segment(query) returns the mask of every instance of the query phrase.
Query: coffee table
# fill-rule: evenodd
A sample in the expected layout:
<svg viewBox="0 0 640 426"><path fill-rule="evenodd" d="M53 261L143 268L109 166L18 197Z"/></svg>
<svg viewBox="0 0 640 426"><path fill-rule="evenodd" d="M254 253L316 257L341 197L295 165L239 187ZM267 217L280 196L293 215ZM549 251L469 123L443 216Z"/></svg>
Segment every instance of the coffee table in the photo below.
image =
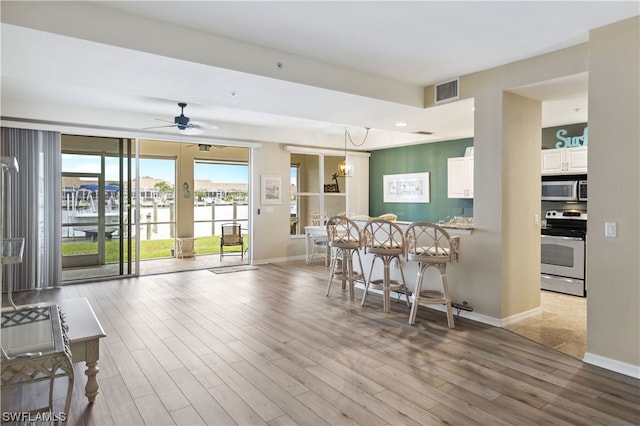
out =
<svg viewBox="0 0 640 426"><path fill-rule="evenodd" d="M86 362L86 367L87 383L85 387L85 394L89 402L94 402L96 397L99 392L99 386L96 377L99 370L98 366L99 358L99 339L106 337L105 333L87 298L79 298L69 299L58 302L58 305L68 325L68 329L67 333L70 343L73 362Z"/></svg>

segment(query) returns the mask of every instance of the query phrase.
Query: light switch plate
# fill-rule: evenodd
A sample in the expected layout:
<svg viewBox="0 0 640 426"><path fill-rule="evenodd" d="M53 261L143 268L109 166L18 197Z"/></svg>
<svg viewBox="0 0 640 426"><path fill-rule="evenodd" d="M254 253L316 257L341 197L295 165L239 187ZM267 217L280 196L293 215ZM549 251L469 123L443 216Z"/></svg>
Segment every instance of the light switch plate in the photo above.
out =
<svg viewBox="0 0 640 426"><path fill-rule="evenodd" d="M605 237L616 237L616 223L614 222L606 222L605 225Z"/></svg>

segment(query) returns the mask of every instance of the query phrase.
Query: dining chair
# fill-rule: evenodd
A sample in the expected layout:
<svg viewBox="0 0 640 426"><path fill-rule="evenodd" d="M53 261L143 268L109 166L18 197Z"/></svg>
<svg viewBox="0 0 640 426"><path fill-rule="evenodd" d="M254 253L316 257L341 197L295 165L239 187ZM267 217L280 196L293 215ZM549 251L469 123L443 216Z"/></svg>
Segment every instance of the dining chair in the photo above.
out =
<svg viewBox="0 0 640 426"><path fill-rule="evenodd" d="M418 271L414 299L409 318L409 324L415 324L417 310L420 304L440 304L445 305L448 324L449 328L454 328L455 324L452 312L451 298L446 275L446 267L448 263L457 262L459 257L460 242L458 236L450 236L446 230L435 224L428 222L413 222L406 228L405 235L407 245L406 256L408 261L418 262ZM441 287L437 290L429 289L423 289L423 284L425 272L430 266L439 270Z"/></svg>
<svg viewBox="0 0 640 426"><path fill-rule="evenodd" d="M350 300L354 300L354 292L355 282L359 280L364 280L363 268L360 253L362 246L362 235L358 226L354 221L344 216L333 216L327 220L326 226L329 249L335 252L331 257L329 279L327 289L327 296L329 296L330 290L334 277L341 278L343 291L346 287L348 281L349 287ZM354 255L358 257L359 271L354 271L353 264L353 259ZM341 270L336 271L338 262L341 262Z"/></svg>
<svg viewBox="0 0 640 426"><path fill-rule="evenodd" d="M308 243L308 247L311 249L307 258L307 264L311 264L315 255L323 255L324 259L325 266L329 265L330 250L327 236L326 231L320 232L312 230L305 228L305 231L309 240Z"/></svg>
<svg viewBox="0 0 640 426"><path fill-rule="evenodd" d="M366 299L369 287L380 289L383 291L383 309L386 313L390 312L390 292L397 292L399 297L400 292L404 293L407 306L410 307L409 298L410 294L404 276L401 257L404 253L405 249L404 233L398 224L388 220L375 218L368 221L363 229L364 247L365 254L372 254L373 257L361 304L364 306ZM384 268L383 277L378 279L372 279L373 271L377 259L381 260ZM390 266L392 262L396 262L401 276L401 280L391 279Z"/></svg>

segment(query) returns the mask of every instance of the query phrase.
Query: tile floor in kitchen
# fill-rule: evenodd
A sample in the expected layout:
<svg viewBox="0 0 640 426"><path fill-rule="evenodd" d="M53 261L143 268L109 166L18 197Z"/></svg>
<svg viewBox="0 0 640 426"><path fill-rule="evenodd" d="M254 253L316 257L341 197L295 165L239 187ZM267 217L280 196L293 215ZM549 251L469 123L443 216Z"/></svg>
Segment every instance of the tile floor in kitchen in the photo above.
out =
<svg viewBox="0 0 640 426"><path fill-rule="evenodd" d="M541 313L505 327L506 329L564 353L583 360L586 348L586 297L579 297L542 290L541 295Z"/></svg>

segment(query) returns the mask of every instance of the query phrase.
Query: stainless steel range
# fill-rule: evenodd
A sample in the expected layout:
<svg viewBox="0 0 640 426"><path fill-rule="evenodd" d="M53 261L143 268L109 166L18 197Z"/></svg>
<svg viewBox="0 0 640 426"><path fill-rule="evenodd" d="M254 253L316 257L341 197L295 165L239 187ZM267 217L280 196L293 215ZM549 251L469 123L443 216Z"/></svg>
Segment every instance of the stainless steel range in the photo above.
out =
<svg viewBox="0 0 640 426"><path fill-rule="evenodd" d="M545 213L546 225L541 231L541 289L548 290L579 296L586 297L585 264L587 217L586 211L576 210L550 210Z"/></svg>

